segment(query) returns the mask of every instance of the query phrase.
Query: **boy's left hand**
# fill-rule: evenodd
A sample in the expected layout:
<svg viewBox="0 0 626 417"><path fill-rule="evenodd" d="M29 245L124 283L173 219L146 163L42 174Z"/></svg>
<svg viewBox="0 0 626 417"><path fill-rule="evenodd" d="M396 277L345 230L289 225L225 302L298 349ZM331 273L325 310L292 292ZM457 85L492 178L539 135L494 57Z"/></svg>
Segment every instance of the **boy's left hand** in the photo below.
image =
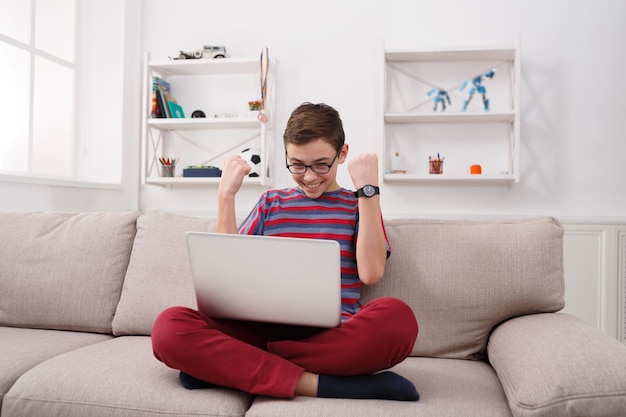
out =
<svg viewBox="0 0 626 417"><path fill-rule="evenodd" d="M367 184L378 186L378 158L376 153L363 153L352 159L348 164L348 171L351 177L354 186L357 190Z"/></svg>

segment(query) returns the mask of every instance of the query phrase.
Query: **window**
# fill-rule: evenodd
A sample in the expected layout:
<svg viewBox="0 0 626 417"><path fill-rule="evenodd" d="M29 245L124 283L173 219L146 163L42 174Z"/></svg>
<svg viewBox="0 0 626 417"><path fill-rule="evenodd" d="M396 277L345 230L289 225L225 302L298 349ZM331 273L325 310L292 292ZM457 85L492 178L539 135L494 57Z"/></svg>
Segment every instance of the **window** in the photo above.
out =
<svg viewBox="0 0 626 417"><path fill-rule="evenodd" d="M75 119L76 51L76 23L77 9L76 0L30 0L24 1L0 0L0 81L3 93L0 103L0 112L3 116L2 131L0 138L0 171L6 173L31 174L42 176L76 178L76 123Z"/></svg>
<svg viewBox="0 0 626 417"><path fill-rule="evenodd" d="M125 21L136 22L140 17L139 3L122 0L0 0L0 79L2 95L0 102L0 117L2 129L0 136L0 181L11 181L80 186L99 188L122 184L122 171L125 106L132 106L133 93L124 90L125 52L129 49L140 51L137 37L126 37Z"/></svg>

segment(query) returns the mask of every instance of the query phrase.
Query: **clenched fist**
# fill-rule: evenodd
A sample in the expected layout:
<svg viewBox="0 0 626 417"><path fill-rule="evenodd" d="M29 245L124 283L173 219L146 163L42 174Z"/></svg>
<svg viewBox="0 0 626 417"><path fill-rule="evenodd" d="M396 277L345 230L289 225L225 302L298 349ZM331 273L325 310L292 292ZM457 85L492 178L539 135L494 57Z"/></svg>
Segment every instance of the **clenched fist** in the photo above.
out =
<svg viewBox="0 0 626 417"><path fill-rule="evenodd" d="M251 168L247 162L238 155L234 155L228 157L223 160L222 169L222 173L218 192L223 194L232 195L236 194L240 189L244 179L251 171Z"/></svg>
<svg viewBox="0 0 626 417"><path fill-rule="evenodd" d="M352 159L348 164L348 171L351 177L354 186L357 190L367 184L378 186L378 156L374 153L363 153Z"/></svg>

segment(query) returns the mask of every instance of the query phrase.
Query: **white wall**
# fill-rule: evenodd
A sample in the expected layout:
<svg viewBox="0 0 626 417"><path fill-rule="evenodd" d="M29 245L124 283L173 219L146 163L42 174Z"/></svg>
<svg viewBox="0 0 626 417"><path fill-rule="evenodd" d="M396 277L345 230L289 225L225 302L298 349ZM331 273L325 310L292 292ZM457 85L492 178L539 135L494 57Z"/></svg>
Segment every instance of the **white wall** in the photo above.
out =
<svg viewBox="0 0 626 417"><path fill-rule="evenodd" d="M78 91L80 107L77 109L79 146L77 150L78 178L88 181L122 183L122 138L123 104L124 56L124 0L108 1L80 1L81 35L78 39L79 49L79 70L80 78Z"/></svg>
<svg viewBox="0 0 626 417"><path fill-rule="evenodd" d="M605 224L565 224L564 245L565 292L566 305L564 312L573 314L620 340L626 343L626 226Z"/></svg>
<svg viewBox="0 0 626 417"><path fill-rule="evenodd" d="M273 0L268 1L236 0L224 2L150 0L143 3L143 46L156 58L165 58L179 49L192 49L204 44L224 44L233 56L257 56L264 45L278 62L277 105L277 147L280 154L282 133L290 111L303 101L326 102L337 108L342 115L352 155L367 151L381 152L382 47L436 47L496 45L512 45L519 33L521 41L522 72L521 123L521 182L510 186L444 186L383 184L383 209L386 215L525 215L548 214L563 218L609 217L620 220L626 218L626 195L623 191L626 166L622 161L626 151L626 79L623 75L626 57L622 43L626 36L626 2L619 0L556 0L547 2L540 0L398 0L347 2L328 0L307 3ZM215 211L214 194L216 187L171 189L145 185L140 191L140 207L210 214ZM261 190L253 187L240 193L239 211L245 214ZM277 186L290 186L291 181L286 171L279 168ZM352 187L346 173L339 176L341 185Z"/></svg>

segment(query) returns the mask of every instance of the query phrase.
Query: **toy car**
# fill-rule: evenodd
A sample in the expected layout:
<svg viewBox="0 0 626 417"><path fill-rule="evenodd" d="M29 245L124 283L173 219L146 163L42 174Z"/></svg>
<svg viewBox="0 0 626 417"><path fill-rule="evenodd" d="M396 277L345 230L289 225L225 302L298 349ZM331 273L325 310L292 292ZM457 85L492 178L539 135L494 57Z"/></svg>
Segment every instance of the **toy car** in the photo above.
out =
<svg viewBox="0 0 626 417"><path fill-rule="evenodd" d="M180 51L178 57L173 59L203 59L224 58L228 57L225 46L218 46L204 45L201 50L189 51Z"/></svg>

